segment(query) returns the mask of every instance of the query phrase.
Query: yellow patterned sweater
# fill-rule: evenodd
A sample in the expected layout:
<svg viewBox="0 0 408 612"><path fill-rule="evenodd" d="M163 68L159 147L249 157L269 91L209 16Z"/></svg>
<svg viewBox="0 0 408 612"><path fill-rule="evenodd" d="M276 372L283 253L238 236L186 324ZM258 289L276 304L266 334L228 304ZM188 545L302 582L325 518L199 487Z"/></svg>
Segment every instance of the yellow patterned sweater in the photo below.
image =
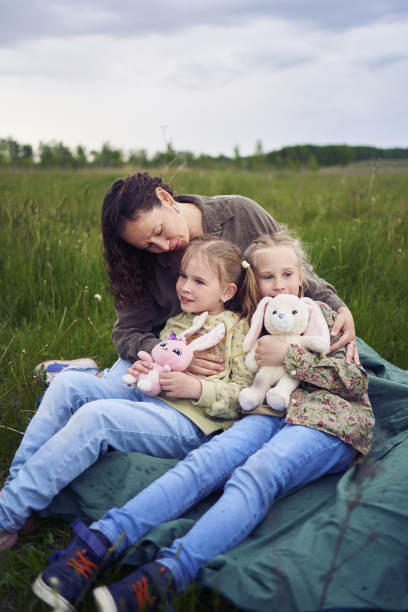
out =
<svg viewBox="0 0 408 612"><path fill-rule="evenodd" d="M211 350L224 358L224 370L214 375L200 379L202 384L202 394L198 400L168 398L164 392L159 395L161 399L193 421L204 433L208 435L218 430L225 429L241 416L238 398L240 390L252 383L253 374L247 370L244 361L245 355L242 348L243 340L248 330L248 323L237 314L227 310L217 315L209 315L203 327L190 340L200 334L205 334L221 322L225 325L226 331L224 339ZM187 313L180 314L170 318L160 334L160 339L164 340L173 332L177 335L191 326L194 315Z"/></svg>

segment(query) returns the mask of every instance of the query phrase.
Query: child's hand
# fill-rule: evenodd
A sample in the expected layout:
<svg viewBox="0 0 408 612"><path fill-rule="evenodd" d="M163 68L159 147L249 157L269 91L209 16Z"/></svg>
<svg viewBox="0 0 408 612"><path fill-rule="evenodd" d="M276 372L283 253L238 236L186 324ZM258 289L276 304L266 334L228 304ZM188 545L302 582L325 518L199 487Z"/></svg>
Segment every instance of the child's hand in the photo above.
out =
<svg viewBox="0 0 408 612"><path fill-rule="evenodd" d="M289 343L277 336L264 336L258 340L255 352L255 359L259 367L266 366L279 366L283 364L286 353L289 347Z"/></svg>
<svg viewBox="0 0 408 612"><path fill-rule="evenodd" d="M161 387L169 397L180 398L194 399L196 400L200 398L202 392L202 388L200 380L183 372L164 372L166 373L161 373L159 378Z"/></svg>
<svg viewBox="0 0 408 612"><path fill-rule="evenodd" d="M224 358L209 351L197 351L194 355L193 359L187 371L196 376L210 376L218 373L224 369Z"/></svg>
<svg viewBox="0 0 408 612"><path fill-rule="evenodd" d="M150 359L150 361L140 359L135 362L134 362L128 370L128 373L136 377L136 378L142 373L146 374L147 373L153 368L153 363Z"/></svg>

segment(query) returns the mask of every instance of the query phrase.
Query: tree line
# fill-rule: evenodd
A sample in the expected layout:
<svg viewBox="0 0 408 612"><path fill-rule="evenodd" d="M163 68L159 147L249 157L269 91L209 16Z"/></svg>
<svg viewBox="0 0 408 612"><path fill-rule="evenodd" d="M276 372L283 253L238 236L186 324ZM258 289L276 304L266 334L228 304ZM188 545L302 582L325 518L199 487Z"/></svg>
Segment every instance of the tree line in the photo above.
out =
<svg viewBox="0 0 408 612"><path fill-rule="evenodd" d="M88 150L80 144L73 151L61 142L40 142L36 152L30 144L21 144L9 137L0 139L0 167L49 168L60 168L75 169L96 167L101 168L111 168L129 165L144 167L154 167L176 162L191 167L209 168L234 167L250 169L264 169L268 167L282 169L286 168L291 169L306 168L313 169L330 166L345 166L357 161L395 160L408 159L408 148L381 148L370 146L328 145L315 145L309 144L284 147L277 151L264 152L261 141L257 141L253 155L242 156L237 145L232 157L224 155L212 156L205 154L196 155L188 151L176 151L170 142L166 145L165 150L149 156L145 149L135 149L125 153L120 149L114 148L108 143L104 143L100 150Z"/></svg>

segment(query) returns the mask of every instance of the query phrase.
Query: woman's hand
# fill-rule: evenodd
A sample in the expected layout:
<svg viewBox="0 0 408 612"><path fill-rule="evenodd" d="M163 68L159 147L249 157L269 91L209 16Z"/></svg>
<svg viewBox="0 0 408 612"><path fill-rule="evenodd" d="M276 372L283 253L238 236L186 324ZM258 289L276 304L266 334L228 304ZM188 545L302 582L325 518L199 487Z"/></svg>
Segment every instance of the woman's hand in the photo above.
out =
<svg viewBox="0 0 408 612"><path fill-rule="evenodd" d="M290 344L278 336L263 336L258 340L255 352L255 359L259 367L264 366L278 366L282 365L287 351Z"/></svg>
<svg viewBox="0 0 408 612"><path fill-rule="evenodd" d="M183 372L165 372L160 374L159 379L161 387L166 393L167 396L177 398L184 398L196 400L200 398L202 391L201 383L199 379Z"/></svg>
<svg viewBox="0 0 408 612"><path fill-rule="evenodd" d="M354 320L351 312L346 305L338 309L336 319L330 334L334 336L341 334L340 338L336 343L332 345L329 352L333 352L342 347L347 345L346 352L346 363L350 363L353 361L358 367L360 364L359 355L357 350Z"/></svg>
<svg viewBox="0 0 408 612"><path fill-rule="evenodd" d="M211 376L224 370L224 359L218 355L213 354L209 351L199 351L194 354L193 360L186 371L196 376Z"/></svg>

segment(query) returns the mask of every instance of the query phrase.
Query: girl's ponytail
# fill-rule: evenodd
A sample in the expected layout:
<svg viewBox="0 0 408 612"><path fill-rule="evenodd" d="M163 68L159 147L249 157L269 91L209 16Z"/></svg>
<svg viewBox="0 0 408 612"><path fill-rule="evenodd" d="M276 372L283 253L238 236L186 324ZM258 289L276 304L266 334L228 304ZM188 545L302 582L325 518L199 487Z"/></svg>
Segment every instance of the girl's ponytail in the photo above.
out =
<svg viewBox="0 0 408 612"><path fill-rule="evenodd" d="M249 322L252 316L255 311L260 298L253 266L247 260L243 260L243 279L238 289L237 295L237 299L241 305L241 313Z"/></svg>

